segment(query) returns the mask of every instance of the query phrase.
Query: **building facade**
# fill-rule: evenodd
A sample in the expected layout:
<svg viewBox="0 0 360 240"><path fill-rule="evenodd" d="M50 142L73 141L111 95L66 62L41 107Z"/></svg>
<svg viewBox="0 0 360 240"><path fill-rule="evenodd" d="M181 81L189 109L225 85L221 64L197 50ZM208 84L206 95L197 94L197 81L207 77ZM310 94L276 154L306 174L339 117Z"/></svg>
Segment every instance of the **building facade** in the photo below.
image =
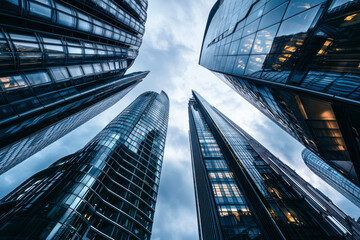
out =
<svg viewBox="0 0 360 240"><path fill-rule="evenodd" d="M360 228L353 219L350 224L346 215L342 212L329 200L318 191L309 185L300 177L289 170L290 169L250 136L210 104L197 93L193 91L193 97L189 103L190 139L192 154L192 163L200 239L341 239L357 239L360 235Z"/></svg>
<svg viewBox="0 0 360 240"><path fill-rule="evenodd" d="M0 157L0 174L17 164L98 114L118 101L144 77L146 73L140 73L124 76L125 72L134 62L141 44L146 18L147 1L126 0L119 3L115 1L84 1L48 0L44 1L28 0L6 0L1 2L0 17Z"/></svg>
<svg viewBox="0 0 360 240"><path fill-rule="evenodd" d="M343 195L360 208L360 188L351 182L342 175L337 171L330 166L324 161L316 155L307 149L304 149L302 153L302 157L306 165L316 174Z"/></svg>
<svg viewBox="0 0 360 240"><path fill-rule="evenodd" d="M145 92L125 109L82 149L57 161L46 169L34 175L0 201L0 239L119 239L123 240L144 239L150 239L164 151L168 120L169 106L169 99L165 93Z"/></svg>
<svg viewBox="0 0 360 240"><path fill-rule="evenodd" d="M322 158L331 166L356 185L360 186L360 101L359 52L360 26L359 21L360 1L331 0L281 1L274 0L262 1L249 1L219 0L214 6L210 13L205 32L200 59L200 64L212 71L237 92L313 152Z"/></svg>

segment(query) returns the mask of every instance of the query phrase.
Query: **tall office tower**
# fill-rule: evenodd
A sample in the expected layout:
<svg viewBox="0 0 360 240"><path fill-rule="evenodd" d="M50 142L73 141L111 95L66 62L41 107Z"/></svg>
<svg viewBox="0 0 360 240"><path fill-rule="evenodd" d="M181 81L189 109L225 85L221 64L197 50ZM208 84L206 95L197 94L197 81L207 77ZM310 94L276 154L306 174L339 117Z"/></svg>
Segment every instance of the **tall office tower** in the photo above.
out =
<svg viewBox="0 0 360 240"><path fill-rule="evenodd" d="M231 87L304 145L355 184L360 186L360 78L359 74L360 38L360 2L349 0L270 0L266 1L250 0L219 0L211 10L207 24L200 59L200 64L212 71Z"/></svg>
<svg viewBox="0 0 360 240"><path fill-rule="evenodd" d="M124 77L125 72L132 64L137 56L143 34L146 17L147 2L143 0L106 1L58 0L5 0L1 2L0 15L0 151L0 174L22 161L114 104L132 88L146 73L140 73Z"/></svg>
<svg viewBox="0 0 360 240"><path fill-rule="evenodd" d="M0 201L0 239L97 239L146 240L150 239L163 156L168 122L169 102L167 95L163 92L159 94L152 92L145 92L117 116L113 121L82 149L57 161L49 167L33 176Z"/></svg>
<svg viewBox="0 0 360 240"><path fill-rule="evenodd" d="M302 156L305 163L312 171L342 194L352 202L360 208L360 188L351 182L338 172L316 155L307 149L303 149Z"/></svg>
<svg viewBox="0 0 360 240"><path fill-rule="evenodd" d="M216 109L210 105L198 94L194 92L189 104L190 138L195 191L200 239L332 239L357 239L360 235L360 226L353 227L347 220L347 216L343 213L327 199L298 176L290 171L288 167L275 157L240 128ZM357 224L353 219L352 223Z"/></svg>

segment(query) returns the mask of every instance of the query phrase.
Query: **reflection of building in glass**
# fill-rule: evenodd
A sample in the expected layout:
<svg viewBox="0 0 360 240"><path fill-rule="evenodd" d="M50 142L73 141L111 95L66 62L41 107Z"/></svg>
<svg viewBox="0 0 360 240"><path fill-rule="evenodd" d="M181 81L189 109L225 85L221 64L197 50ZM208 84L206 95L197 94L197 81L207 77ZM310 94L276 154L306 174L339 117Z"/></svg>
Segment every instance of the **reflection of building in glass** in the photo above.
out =
<svg viewBox="0 0 360 240"><path fill-rule="evenodd" d="M316 155L309 150L305 149L302 154L304 161L309 168L316 174L342 194L360 208L360 188L351 182L342 175L337 171L330 166L324 161Z"/></svg>
<svg viewBox="0 0 360 240"><path fill-rule="evenodd" d="M239 127L206 101L195 91L189 103L190 137L194 182L200 239L341 239L357 239L360 235L360 226L350 219L329 200L316 189L310 185Z"/></svg>
<svg viewBox="0 0 360 240"><path fill-rule="evenodd" d="M57 161L48 168L34 175L0 201L0 239L108 239L141 240L150 239L164 150L168 122L169 102L167 95L163 92L159 94L152 92L146 92L140 96L111 122L92 140L82 149Z"/></svg>
<svg viewBox="0 0 360 240"><path fill-rule="evenodd" d="M30 0L18 1L7 0L1 1L0 16L0 160L0 174L4 172L61 137L114 104L136 85L147 74L139 73L123 78L126 71L134 62L141 44L146 16L147 2L143 0L139 1L129 0L118 3L114 1L68 1L48 0L44 1Z"/></svg>
<svg viewBox="0 0 360 240"><path fill-rule="evenodd" d="M219 0L211 10L205 32L200 59L200 64L212 71L230 86L308 148L321 157L330 165L355 184L360 186L360 67L359 51L360 33L360 1L342 0L331 1L327 0L249 1Z"/></svg>

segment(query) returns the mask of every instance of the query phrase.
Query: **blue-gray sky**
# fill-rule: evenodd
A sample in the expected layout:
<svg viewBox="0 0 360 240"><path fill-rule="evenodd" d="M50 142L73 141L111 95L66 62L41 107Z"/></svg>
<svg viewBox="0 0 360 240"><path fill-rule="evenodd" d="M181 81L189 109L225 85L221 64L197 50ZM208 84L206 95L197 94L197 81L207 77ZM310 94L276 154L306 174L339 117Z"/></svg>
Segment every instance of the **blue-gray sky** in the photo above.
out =
<svg viewBox="0 0 360 240"><path fill-rule="evenodd" d="M359 217L360 213L358 208L315 175L304 164L300 154L303 147L215 76L208 70L198 65L198 59L204 30L209 11L216 0L149 0L148 18L145 35L139 56L129 71L151 70L149 76L117 104L9 171L0 176L0 198L9 192L33 174L49 165L61 157L71 153L81 148L142 92L150 90L157 91L165 90L170 98L170 118L158 199L155 215L152 240L185 240L198 238L190 153L188 139L188 128L187 103L193 89L197 91L206 99L255 138L307 180L326 194L343 210L355 218Z"/></svg>

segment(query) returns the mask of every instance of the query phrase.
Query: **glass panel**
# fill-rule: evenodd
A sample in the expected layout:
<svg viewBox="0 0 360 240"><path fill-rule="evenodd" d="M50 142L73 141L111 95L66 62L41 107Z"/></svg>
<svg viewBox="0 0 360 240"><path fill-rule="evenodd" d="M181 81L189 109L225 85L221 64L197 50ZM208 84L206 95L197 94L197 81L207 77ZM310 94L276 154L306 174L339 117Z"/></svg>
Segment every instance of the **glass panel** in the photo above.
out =
<svg viewBox="0 0 360 240"><path fill-rule="evenodd" d="M49 43L52 44L62 45L62 43L60 39L56 39L44 37L42 38L44 43L49 44Z"/></svg>
<svg viewBox="0 0 360 240"><path fill-rule="evenodd" d="M84 75L83 74L83 73L80 66L71 66L69 67L68 68L68 69L72 77L76 77Z"/></svg>
<svg viewBox="0 0 360 240"><path fill-rule="evenodd" d="M93 64L93 66L95 70L95 72L98 72L96 73L101 72L103 71L100 64Z"/></svg>
<svg viewBox="0 0 360 240"><path fill-rule="evenodd" d="M39 52L40 50L39 45L36 43L19 42L14 42L14 44L17 50L21 52Z"/></svg>
<svg viewBox="0 0 360 240"><path fill-rule="evenodd" d="M85 75L90 75L94 73L94 71L91 64L87 64L89 65L84 65L82 66L84 71Z"/></svg>
<svg viewBox="0 0 360 240"><path fill-rule="evenodd" d="M248 55L244 56L241 56L237 57L237 59L234 66L233 73L237 75L243 75L244 73L245 68L248 60Z"/></svg>
<svg viewBox="0 0 360 240"><path fill-rule="evenodd" d="M289 35L307 32L318 11L320 7L319 6L297 15L282 22L281 26L277 35L277 37L283 36L285 35Z"/></svg>
<svg viewBox="0 0 360 240"><path fill-rule="evenodd" d="M239 50L239 54L249 54L253 44L255 36L255 34L251 35L242 39L240 45Z"/></svg>
<svg viewBox="0 0 360 240"><path fill-rule="evenodd" d="M285 18L287 18L305 10L309 9L314 6L323 2L325 1L323 0L292 0L288 7L287 12L286 10Z"/></svg>
<svg viewBox="0 0 360 240"><path fill-rule="evenodd" d="M30 14L33 15L40 17L47 18L51 18L51 9L49 7L39 4L32 2L30 2Z"/></svg>
<svg viewBox="0 0 360 240"><path fill-rule="evenodd" d="M50 71L52 76L55 81L66 79L70 77L68 72L65 67L54 67L56 68L51 68Z"/></svg>
<svg viewBox="0 0 360 240"><path fill-rule="evenodd" d="M260 19L257 20L245 27L243 32L243 36L246 36L257 31Z"/></svg>
<svg viewBox="0 0 360 240"><path fill-rule="evenodd" d="M63 53L64 51L63 46L55 45L51 45L45 44L44 47L47 53L48 52Z"/></svg>
<svg viewBox="0 0 360 240"><path fill-rule="evenodd" d="M270 12L262 17L259 27L259 29L261 29L274 24L280 22L284 14L287 4L285 3Z"/></svg>
<svg viewBox="0 0 360 240"><path fill-rule="evenodd" d="M26 41L37 42L37 39L34 37L36 36L34 36L19 34L10 33L9 36L10 34L11 39L16 40Z"/></svg>
<svg viewBox="0 0 360 240"><path fill-rule="evenodd" d="M73 17L70 15L59 12L57 14L57 22L58 24L70 27L74 27L74 17Z"/></svg>
<svg viewBox="0 0 360 240"><path fill-rule="evenodd" d="M26 76L29 81L30 85L35 85L44 83L48 82L52 81L51 80L47 72L33 72L35 73L30 73L26 74Z"/></svg>
<svg viewBox="0 0 360 240"><path fill-rule="evenodd" d="M79 19L78 22L78 29L82 31L89 32L90 32L90 26L91 26L89 22L85 21Z"/></svg>
<svg viewBox="0 0 360 240"><path fill-rule="evenodd" d="M279 25L279 24L276 25L263 30L257 32L256 38L254 42L254 46L252 50L252 53L269 53L270 50L273 42L274 37L278 29Z"/></svg>
<svg viewBox="0 0 360 240"><path fill-rule="evenodd" d="M262 70L263 63L265 59L266 55L252 55L254 56L250 56L246 69L245 74L251 74Z"/></svg>
<svg viewBox="0 0 360 240"><path fill-rule="evenodd" d="M68 48L68 52L71 54L82 54L82 49L81 48L69 47Z"/></svg>
<svg viewBox="0 0 360 240"><path fill-rule="evenodd" d="M109 71L110 70L108 64L106 63L102 63L102 68L103 66L104 71Z"/></svg>
<svg viewBox="0 0 360 240"><path fill-rule="evenodd" d="M15 89L17 88L26 87L28 86L23 76L21 75L15 75L17 76L0 77L0 81L1 87L5 90Z"/></svg>

